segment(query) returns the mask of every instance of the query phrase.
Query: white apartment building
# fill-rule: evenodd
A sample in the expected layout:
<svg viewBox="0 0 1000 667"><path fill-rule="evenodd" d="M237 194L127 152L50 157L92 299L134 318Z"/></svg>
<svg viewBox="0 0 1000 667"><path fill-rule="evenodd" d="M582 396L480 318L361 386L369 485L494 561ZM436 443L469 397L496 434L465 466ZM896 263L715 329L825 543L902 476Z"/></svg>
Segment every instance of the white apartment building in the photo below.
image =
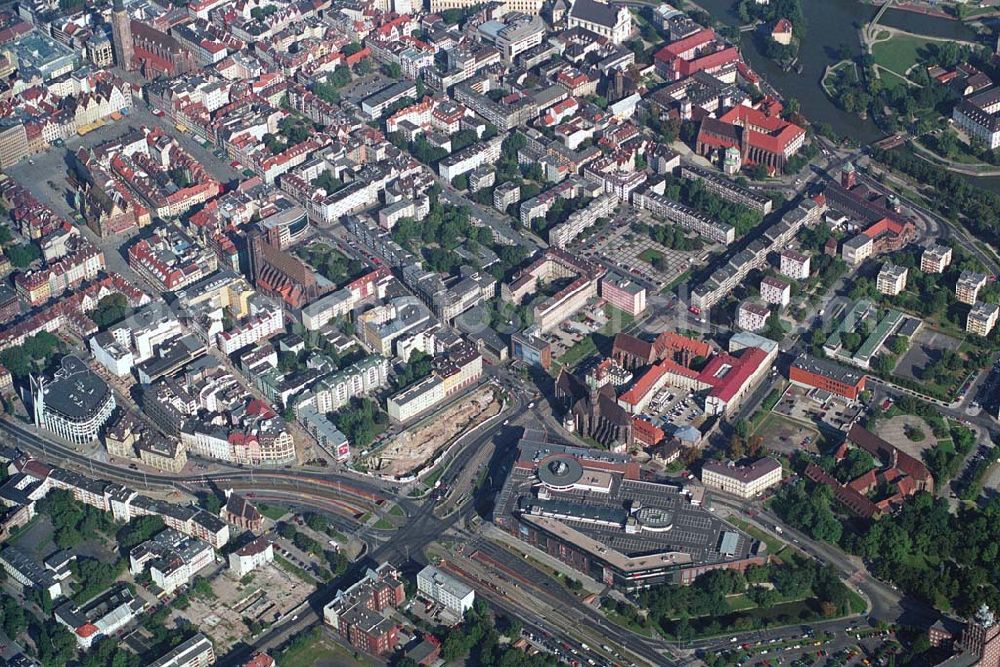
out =
<svg viewBox="0 0 1000 667"><path fill-rule="evenodd" d="M873 239L863 234L858 234L843 243L842 248L842 257L847 264L851 266L856 266L872 255L874 248Z"/></svg>
<svg viewBox="0 0 1000 667"><path fill-rule="evenodd" d="M564 248L585 230L595 224L600 218L611 216L618 204L619 198L613 194L604 194L594 200L584 208L571 214L566 221L549 229L549 244L558 248Z"/></svg>
<svg viewBox="0 0 1000 667"><path fill-rule="evenodd" d="M479 142L441 160L439 164L439 175L449 181L458 176L469 172L482 165L495 163L499 158L504 135L501 134L485 142Z"/></svg>
<svg viewBox="0 0 1000 667"><path fill-rule="evenodd" d="M780 484L782 477L782 468L778 461L770 457L766 457L746 466L740 466L731 461L709 461L704 464L702 470L702 483L708 488L719 490L746 499L755 497L772 487Z"/></svg>
<svg viewBox="0 0 1000 667"><path fill-rule="evenodd" d="M771 276L767 276L762 279L760 285L760 296L763 301L770 304L776 304L782 306L786 306L790 303L791 289L791 284L785 281Z"/></svg>
<svg viewBox="0 0 1000 667"><path fill-rule="evenodd" d="M216 339L219 350L228 355L242 348L268 338L284 330L283 309L276 304L269 304L257 306L251 301L251 310L253 314L245 321L237 324L233 329L218 333Z"/></svg>
<svg viewBox="0 0 1000 667"><path fill-rule="evenodd" d="M184 642L154 662L148 667L208 667L214 664L216 659L212 642L203 633L199 633L190 639Z"/></svg>
<svg viewBox="0 0 1000 667"><path fill-rule="evenodd" d="M331 293L304 307L301 311L302 325L309 331L317 331L334 319L350 314L355 304L351 291L345 288Z"/></svg>
<svg viewBox="0 0 1000 667"><path fill-rule="evenodd" d="M905 289L907 281L908 272L907 268L892 264L887 262L882 267L877 277L876 286L880 293L892 296L897 295Z"/></svg>
<svg viewBox="0 0 1000 667"><path fill-rule="evenodd" d="M767 320L770 315L770 309L765 305L754 302L746 301L741 303L737 311L737 326L741 329L754 332L763 330L767 324Z"/></svg>
<svg viewBox="0 0 1000 667"><path fill-rule="evenodd" d="M791 250L783 250L780 256L780 273L789 278L795 280L805 280L809 278L811 267L811 256Z"/></svg>
<svg viewBox="0 0 1000 667"><path fill-rule="evenodd" d="M215 562L214 550L206 541L185 535L171 528L167 528L149 540L133 548L129 554L130 572L136 576L148 568L153 582L167 595L190 582L199 571Z"/></svg>
<svg viewBox="0 0 1000 667"><path fill-rule="evenodd" d="M987 336L996 325L1000 309L997 305L981 302L976 302L968 314L967 319L966 331L981 336Z"/></svg>
<svg viewBox="0 0 1000 667"><path fill-rule="evenodd" d="M388 384L389 360L381 355L372 355L317 381L312 388L312 403L318 412L325 413L337 410L347 404L351 399L381 388Z"/></svg>
<svg viewBox="0 0 1000 667"><path fill-rule="evenodd" d="M956 297L958 301L972 306L978 299L978 293L985 285L988 279L986 275L971 271L963 270L960 275L956 285Z"/></svg>
<svg viewBox="0 0 1000 667"><path fill-rule="evenodd" d="M18 582L25 590L36 588L48 592L51 599L55 600L63 595L61 584L55 577L53 573L25 552L15 546L7 546L0 554L0 566L8 576Z"/></svg>
<svg viewBox="0 0 1000 667"><path fill-rule="evenodd" d="M428 565L417 574L417 586L418 592L431 600L440 604L446 609L461 618L467 610L472 608L475 598L475 590L435 567Z"/></svg>
<svg viewBox="0 0 1000 667"><path fill-rule="evenodd" d="M949 266L952 260L952 248L939 244L935 244L924 249L921 255L921 261L920 268L923 273L943 273L945 269Z"/></svg>
<svg viewBox="0 0 1000 667"><path fill-rule="evenodd" d="M440 377L432 375L391 397L387 401L387 412L391 418L397 422L404 422L427 410L444 399L444 384Z"/></svg>

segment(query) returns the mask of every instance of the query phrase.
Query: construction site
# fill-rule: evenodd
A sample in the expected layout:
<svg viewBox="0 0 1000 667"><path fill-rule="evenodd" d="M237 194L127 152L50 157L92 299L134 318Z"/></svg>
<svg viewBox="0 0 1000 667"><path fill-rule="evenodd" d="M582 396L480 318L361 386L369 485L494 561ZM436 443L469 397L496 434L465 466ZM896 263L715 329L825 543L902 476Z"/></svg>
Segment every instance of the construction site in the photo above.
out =
<svg viewBox="0 0 1000 667"><path fill-rule="evenodd" d="M209 636L218 650L226 651L236 643L255 634L285 616L307 599L308 595L315 590L315 581L307 581L295 573L293 567L282 567L284 561L277 560L259 567L239 581L229 572L213 578L211 582L213 597L191 597L189 606L183 610L174 612L178 617L183 618Z"/></svg>
<svg viewBox="0 0 1000 667"><path fill-rule="evenodd" d="M484 386L472 392L438 412L431 415L414 427L396 436L367 460L368 469L383 477L403 479L419 470L442 453L461 435L500 413L502 404L492 386Z"/></svg>

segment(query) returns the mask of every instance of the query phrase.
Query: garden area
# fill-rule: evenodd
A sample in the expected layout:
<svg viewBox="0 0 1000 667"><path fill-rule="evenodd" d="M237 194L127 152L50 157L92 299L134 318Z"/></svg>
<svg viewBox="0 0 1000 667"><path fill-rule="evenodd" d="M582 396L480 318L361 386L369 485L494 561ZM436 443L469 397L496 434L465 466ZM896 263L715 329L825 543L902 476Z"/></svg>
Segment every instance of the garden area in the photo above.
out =
<svg viewBox="0 0 1000 667"><path fill-rule="evenodd" d="M927 65L937 65L947 69L969 60L973 65L986 67L968 47L951 41L937 41L882 31L872 48L873 52L846 62L834 71L829 71L823 82L823 87L835 105L845 111L874 120L885 133L908 130L916 134L923 134L941 125L944 117L949 117L958 95L951 86L941 84L929 76Z"/></svg>
<svg viewBox="0 0 1000 667"><path fill-rule="evenodd" d="M363 274L367 268L363 261L355 259L349 259L329 244L322 242L314 242L296 249L296 254L325 278L334 284L341 285Z"/></svg>
<svg viewBox="0 0 1000 667"><path fill-rule="evenodd" d="M801 480L783 486L770 503L771 509L790 525L817 539L835 544L848 553L864 557L874 575L931 604L940 610L966 615L1000 595L1000 561L996 557L996 546L1000 538L1000 497L993 497L980 504L960 504L956 514L952 513L947 499L922 492L913 495L894 513L875 520L866 520L849 514L843 506L836 504L828 487ZM964 430L935 427L934 419L926 418L939 441L939 451L945 467L937 467L947 475L951 448L947 443L949 433L954 450L969 448L974 437ZM800 473L807 461L807 457L795 457L792 464ZM986 470L993 462L988 456L981 463Z"/></svg>
<svg viewBox="0 0 1000 667"><path fill-rule="evenodd" d="M472 224L468 207L458 207L441 201L437 196L440 192L432 189L428 192L432 195L430 213L419 221L412 218L403 218L392 228L392 239L412 252L422 255L426 269L442 273L454 273L461 265L469 265L476 269L480 268L475 256L482 247L494 251L499 260L484 269L500 282L508 277L527 257L527 252L523 246L508 246L494 242L491 230L487 226L477 227ZM466 252L457 252L461 246Z"/></svg>
<svg viewBox="0 0 1000 667"><path fill-rule="evenodd" d="M558 369L563 366L572 368L582 360L598 352L599 345L609 341L613 336L627 328L635 320L633 316L609 304L605 306L604 313L608 320L601 329L586 336L563 354L553 365L551 372L558 373Z"/></svg>
<svg viewBox="0 0 1000 667"><path fill-rule="evenodd" d="M670 585L658 586L638 594L639 603L648 610L649 620L667 636L681 641L725 633L833 618L863 611L864 606L839 579L833 570L798 556L765 565L750 567L745 574L728 570L711 571L699 576L691 586Z"/></svg>

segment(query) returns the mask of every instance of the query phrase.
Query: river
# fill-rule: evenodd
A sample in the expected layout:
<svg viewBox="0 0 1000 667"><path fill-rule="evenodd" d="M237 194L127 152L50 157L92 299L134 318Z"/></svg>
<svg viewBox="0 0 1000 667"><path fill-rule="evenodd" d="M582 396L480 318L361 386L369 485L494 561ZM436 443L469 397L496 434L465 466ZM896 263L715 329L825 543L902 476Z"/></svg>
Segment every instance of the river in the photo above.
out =
<svg viewBox="0 0 1000 667"><path fill-rule="evenodd" d="M838 109L825 95L820 84L826 66L841 59L841 53L847 51L853 56L861 56L861 47L858 30L874 17L876 7L854 0L802 0L802 9L806 19L806 36L798 52L802 73L786 72L759 52L751 35L745 34L740 49L750 65L785 97L798 99L803 114L812 121L828 123L836 133L848 135L862 142L872 142L883 135L873 123ZM975 35L973 31L960 22L891 8L882 18L881 24L910 32L954 39L974 40ZM732 0L696 0L697 4L724 23L737 27L741 23L734 10L736 3Z"/></svg>

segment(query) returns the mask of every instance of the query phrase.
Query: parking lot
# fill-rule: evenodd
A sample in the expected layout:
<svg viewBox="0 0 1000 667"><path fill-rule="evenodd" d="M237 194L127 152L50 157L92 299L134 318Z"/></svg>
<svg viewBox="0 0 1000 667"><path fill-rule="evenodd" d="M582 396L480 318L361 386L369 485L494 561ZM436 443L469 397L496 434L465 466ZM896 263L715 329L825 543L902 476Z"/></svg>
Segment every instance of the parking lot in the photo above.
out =
<svg viewBox="0 0 1000 667"><path fill-rule="evenodd" d="M771 413L764 421L754 435L761 437L765 447L773 451L783 454L790 455L798 451L803 451L811 453L818 453L817 441L819 440L819 434L817 430L790 420L778 414Z"/></svg>
<svg viewBox="0 0 1000 667"><path fill-rule="evenodd" d="M684 426L700 426L705 420L704 412L701 406L701 400L694 396L692 392L670 387L664 387L656 393L646 410L645 417L668 432Z"/></svg>
<svg viewBox="0 0 1000 667"><path fill-rule="evenodd" d="M596 259L620 273L633 277L653 291L657 292L663 289L695 264L700 263L713 249L711 245L694 252L689 252L670 249L641 234L632 231L625 219L618 219L607 230L578 244L573 249L592 259Z"/></svg>

